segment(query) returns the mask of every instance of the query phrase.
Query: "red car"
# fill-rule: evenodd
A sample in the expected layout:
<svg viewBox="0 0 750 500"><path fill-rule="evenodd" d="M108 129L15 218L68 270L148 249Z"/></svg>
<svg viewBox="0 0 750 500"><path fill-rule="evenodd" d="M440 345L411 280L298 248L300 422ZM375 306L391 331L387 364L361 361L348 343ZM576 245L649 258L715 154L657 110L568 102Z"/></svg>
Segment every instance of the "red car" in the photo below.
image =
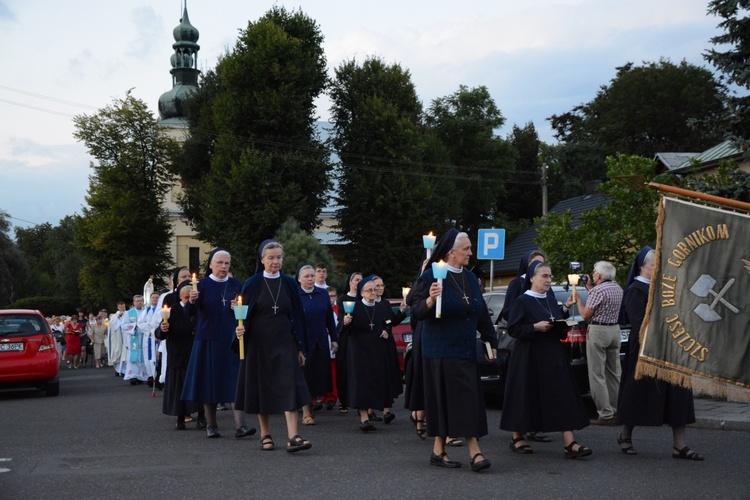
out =
<svg viewBox="0 0 750 500"><path fill-rule="evenodd" d="M34 387L45 391L47 396L57 396L59 392L59 382L58 373L60 360L54 337L44 316L37 310L0 310L0 388Z"/></svg>
<svg viewBox="0 0 750 500"><path fill-rule="evenodd" d="M392 331L397 350L400 370L403 375L404 372L404 354L407 343L408 345L412 340L412 333L410 317L410 307L405 310L407 316L401 323L392 327ZM399 312L399 310L402 299L388 299L394 314Z"/></svg>

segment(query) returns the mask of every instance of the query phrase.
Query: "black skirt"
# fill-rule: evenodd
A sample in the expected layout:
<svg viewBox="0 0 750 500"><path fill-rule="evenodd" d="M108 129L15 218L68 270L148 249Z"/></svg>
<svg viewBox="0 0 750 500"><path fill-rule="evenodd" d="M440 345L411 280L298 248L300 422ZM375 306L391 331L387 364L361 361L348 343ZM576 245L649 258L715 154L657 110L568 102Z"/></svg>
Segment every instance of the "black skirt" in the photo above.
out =
<svg viewBox="0 0 750 500"><path fill-rule="evenodd" d="M201 403L190 401L185 401L181 399L187 368L180 368L172 369L168 364L165 380L163 395L163 414L173 416L184 416L199 411L203 411L203 407Z"/></svg>
<svg viewBox="0 0 750 500"><path fill-rule="evenodd" d="M328 349L312 349L307 356L303 370L309 391L312 397L321 397L332 391L331 363L330 352Z"/></svg>
<svg viewBox="0 0 750 500"><path fill-rule="evenodd" d="M422 326L420 321L417 325L413 332L411 356L409 363L406 367L405 376L406 383L405 394L405 408L411 411L421 411L425 409L425 400L423 370L423 364L421 346L421 334Z"/></svg>
<svg viewBox="0 0 750 500"><path fill-rule="evenodd" d="M427 433L431 437L461 436L470 438L474 437L478 438L487 435L488 431L486 412L478 369L475 362L462 359L440 358L438 359L423 359L423 368Z"/></svg>

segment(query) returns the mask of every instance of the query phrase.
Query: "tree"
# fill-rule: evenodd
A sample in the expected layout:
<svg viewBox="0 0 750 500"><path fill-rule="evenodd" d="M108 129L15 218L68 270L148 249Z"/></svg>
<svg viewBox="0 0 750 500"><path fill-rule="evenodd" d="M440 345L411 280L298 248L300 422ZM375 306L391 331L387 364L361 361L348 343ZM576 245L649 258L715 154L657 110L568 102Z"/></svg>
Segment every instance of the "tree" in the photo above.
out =
<svg viewBox="0 0 750 500"><path fill-rule="evenodd" d="M705 175L697 177L690 177L686 178L686 188L712 195L721 197L750 203L750 174L741 170L732 162L725 162L720 165L717 173L712 175Z"/></svg>
<svg viewBox="0 0 750 500"><path fill-rule="evenodd" d="M336 70L331 89L333 131L331 141L340 159L338 201L341 207L337 214L339 233L350 244L346 265L347 271L374 272L383 277L386 283L396 287L410 283L417 273L422 245L421 236L431 230L441 233L449 223L443 204L447 197L437 195L436 184L452 185L442 179L449 176L441 166L428 161L427 151L438 154L443 150L433 136L427 142L422 123L422 109L409 73L397 64L387 64L379 58L369 58L360 64L353 60L343 62Z"/></svg>
<svg viewBox="0 0 750 500"><path fill-rule="evenodd" d="M88 151L96 160L92 165L93 173L90 177L90 186L82 216L75 218L74 228L76 246L81 250L83 261L80 280L82 298L94 309L104 306L112 308L117 300L127 298L141 290L149 276L165 276L171 263L169 245L171 233L167 212L161 204L172 183L171 167L179 151L179 144L164 135L158 123L144 102L134 98L129 91L124 99L118 99L92 116L80 115L74 118L75 130L74 137L85 143Z"/></svg>
<svg viewBox="0 0 750 500"><path fill-rule="evenodd" d="M630 63L617 68L617 74L608 85L602 86L593 100L566 113L549 118L558 138L567 146L574 144L586 151L587 161L577 153L577 162L601 179L604 175L602 160L607 156L621 154L652 157L659 151L702 151L716 144L722 138L704 124L722 113L726 87L715 79L709 70L682 61L678 66L663 58L657 63L644 63L641 67ZM566 167L576 164L566 160Z"/></svg>
<svg viewBox="0 0 750 500"><path fill-rule="evenodd" d="M530 221L537 217L542 215L542 203L529 203L529 196L537 196L541 201L541 175L542 163L540 155L541 143L533 123L529 122L522 128L514 125L509 138L510 143L517 152L517 157L512 182L508 183L507 190L508 194L501 202L500 209L508 215L511 220L525 220Z"/></svg>
<svg viewBox="0 0 750 500"><path fill-rule="evenodd" d="M74 241L74 231L75 221L72 216L67 216L55 227L48 223L42 224L29 228L15 228L16 239L18 247L29 263L30 276L26 284L19 291L19 297L58 297L66 304L70 304L74 307L81 304L78 280L82 265L82 257Z"/></svg>
<svg viewBox="0 0 750 500"><path fill-rule="evenodd" d="M288 217L295 217L303 231L311 232L319 222L319 213L327 201L326 192L329 187L330 159L315 130L315 101L327 85L326 62L322 46L323 37L317 24L302 12L290 12L276 5L260 19L243 30L232 51L221 57L215 69L209 72L186 104L190 136L185 145L183 158L177 170L187 187L180 206L201 239L229 248L233 256L233 271L239 275L251 271L259 243L273 234Z"/></svg>
<svg viewBox="0 0 750 500"><path fill-rule="evenodd" d="M29 271L27 262L15 243L11 239L8 235L11 226L8 213L0 209L0 308L15 301L17 290L22 286L28 277Z"/></svg>
<svg viewBox="0 0 750 500"><path fill-rule="evenodd" d="M494 220L500 216L503 208L498 204L507 198L506 183L510 183L516 159L516 153L509 142L495 135L494 131L502 126L505 120L485 86L470 89L462 84L457 91L451 95L433 100L425 119L426 123L434 132L445 148L453 175L457 178L451 196L454 200L454 208L449 214L457 229L467 232L475 243L478 229L492 226Z"/></svg>
<svg viewBox="0 0 750 500"><path fill-rule="evenodd" d="M617 269L621 282L626 276L635 254L645 245L654 246L656 241L655 225L657 213L658 192L643 185L656 177L656 164L653 160L636 156L619 155L607 158L607 172L608 180L599 187L599 191L610 201L606 204L580 215L580 225L575 226L571 213L551 213L545 218L537 219L538 229L537 246L545 251L556 273L565 274L569 261L581 261L586 265L589 275L594 262L601 260L611 261Z"/></svg>
<svg viewBox="0 0 750 500"><path fill-rule="evenodd" d="M273 238L284 246L284 255L283 272L293 276L300 264L305 263L312 265L314 267L319 262L325 263L329 273L329 284L333 284L333 280L335 275L335 263L330 253L315 237L301 229L298 222L292 218L288 218L281 226Z"/></svg>
<svg viewBox="0 0 750 500"><path fill-rule="evenodd" d="M718 46L730 46L727 50L722 51L714 49L709 50L704 54L704 58L711 63L720 71L726 75L728 83L750 90L750 63L747 58L750 51L750 18L747 14L750 7L750 0L711 0L708 6L708 13L723 18L718 26L724 30L723 34L714 37L709 41ZM750 95L740 96L732 95L727 97L727 110L720 118L719 126L726 136L739 146L747 148L750 144Z"/></svg>

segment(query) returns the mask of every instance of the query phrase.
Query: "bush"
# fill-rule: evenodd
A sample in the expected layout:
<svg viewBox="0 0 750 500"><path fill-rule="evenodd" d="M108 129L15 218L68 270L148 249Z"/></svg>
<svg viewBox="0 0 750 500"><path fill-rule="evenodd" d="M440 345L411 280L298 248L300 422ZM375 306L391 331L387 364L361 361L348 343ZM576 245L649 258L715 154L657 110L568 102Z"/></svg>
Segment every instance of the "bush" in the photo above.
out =
<svg viewBox="0 0 750 500"><path fill-rule="evenodd" d="M26 297L16 300L12 305L5 307L8 309L35 309L41 311L46 317L50 317L54 315L62 315L60 314L70 315L76 310L77 304L71 301L60 297L44 296L37 296L35 297Z"/></svg>

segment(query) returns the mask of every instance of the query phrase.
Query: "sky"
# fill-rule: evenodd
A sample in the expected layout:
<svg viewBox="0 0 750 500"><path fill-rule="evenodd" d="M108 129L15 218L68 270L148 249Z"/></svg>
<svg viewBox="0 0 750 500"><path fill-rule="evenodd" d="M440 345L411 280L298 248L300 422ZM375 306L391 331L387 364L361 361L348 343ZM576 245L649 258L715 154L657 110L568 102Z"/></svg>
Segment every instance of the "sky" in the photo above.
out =
<svg viewBox="0 0 750 500"><path fill-rule="evenodd" d="M504 138L517 126L533 123L542 141L556 143L547 119L593 99L601 85L607 85L616 74L616 68L630 62L685 61L715 71L701 55L712 46L709 39L718 34L718 18L707 15L708 0L422 0L379 1L300 0L296 2L276 1L275 5L302 10L320 25L330 75L342 62L375 56L408 69L425 109L434 99L450 95L462 85L472 88L485 85L507 122L497 133ZM73 115L91 114L125 96L129 89L158 115L158 96L171 89L172 30L180 23L183 0L0 0L0 210L8 213L13 226L28 227L47 222L57 225L64 216L83 213L93 159L74 137ZM215 67L218 57L235 46L239 31L265 14L275 3L234 0L188 0L189 20L200 32L198 66L204 71ZM328 120L330 101L324 96L317 101L318 119Z"/></svg>

